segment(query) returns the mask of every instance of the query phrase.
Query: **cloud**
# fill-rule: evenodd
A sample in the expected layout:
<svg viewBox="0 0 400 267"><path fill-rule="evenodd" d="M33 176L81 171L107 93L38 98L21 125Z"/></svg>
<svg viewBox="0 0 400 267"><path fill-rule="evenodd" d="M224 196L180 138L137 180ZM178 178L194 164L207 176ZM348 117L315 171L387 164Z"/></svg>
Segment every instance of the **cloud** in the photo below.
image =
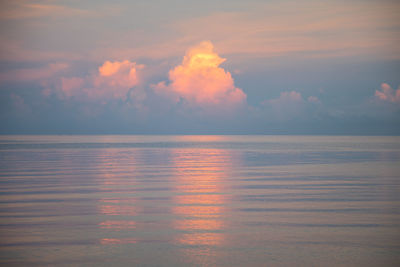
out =
<svg viewBox="0 0 400 267"><path fill-rule="evenodd" d="M89 101L98 100L103 101L115 99L126 100L129 94L130 89L138 85L139 81L137 74L137 70L143 68L143 65L137 65L135 62L125 61L106 61L99 67L97 72L83 78L79 77L61 77L52 85L46 87L42 92L45 96L49 96L54 91L62 99L76 98L76 99Z"/></svg>
<svg viewBox="0 0 400 267"><path fill-rule="evenodd" d="M264 116L263 119L270 122L277 123L282 123L291 122L295 123L304 122L308 120L315 119L319 119L325 112L326 107L324 107L318 97L314 96L304 97L300 92L294 91L289 91L281 92L279 97L272 99L266 100L261 103L261 109L258 111Z"/></svg>
<svg viewBox="0 0 400 267"><path fill-rule="evenodd" d="M20 96L16 94L12 93L11 92L10 97L12 102L14 107L15 107L18 112L24 114L28 114L32 112L31 108L26 104L24 99Z"/></svg>
<svg viewBox="0 0 400 267"><path fill-rule="evenodd" d="M243 9L239 2L231 3L232 7L229 12L216 9L211 12L206 12L200 2L192 10L203 10L183 17L175 10L174 15L162 13L152 12L152 5L143 5L135 3L99 4L89 9L75 2L59 3L52 1L2 1L0 18L7 23L9 19L15 20L16 31L4 31L2 43L15 41L20 47L10 47L0 44L0 57L13 61L33 60L40 61L44 55L49 59L65 60L74 57L78 60L98 61L110 58L121 60L129 57L134 58L169 59L180 54L182 50L192 43L211 39L222 54L235 54L241 57L231 57L231 61L285 55L305 57L322 57L372 55L391 59L399 57L399 23L398 16L399 4L395 1L382 4L378 1L354 1L350 4L343 1L311 1L298 5L285 1L254 1L250 8ZM130 9L154 15L153 19L144 20L139 16L130 16L130 12L123 12ZM109 20L102 17L118 14L116 22L110 25ZM124 27L125 21L130 21L139 27ZM167 2L158 4L168 8ZM65 18L74 17L73 21ZM86 22L89 17L91 23ZM78 37L72 40L71 36Z"/></svg>
<svg viewBox="0 0 400 267"><path fill-rule="evenodd" d="M167 85L164 81L154 86L157 93L168 96L176 102L182 101L189 106L193 106L207 108L215 107L225 109L229 109L243 105L246 101L246 94L239 88L235 87L233 78L230 73L218 66L226 60L213 51L213 47L212 43L208 41L204 41L188 50L180 65L170 70L169 75L170 83Z"/></svg>
<svg viewBox="0 0 400 267"><path fill-rule="evenodd" d="M260 1L252 9L236 10L225 12L218 11L198 17L189 17L175 23L175 28L183 33L182 35L195 40L207 38L212 39L223 53L256 55L255 57L284 55L297 53L309 57L326 57L373 54L390 58L399 58L398 37L398 28L400 24L398 18L398 11L400 6L398 2L387 2L383 5L376 1L354 1L350 4L340 1L307 1L298 6L289 1Z"/></svg>
<svg viewBox="0 0 400 267"><path fill-rule="evenodd" d="M83 88L85 81L83 78L75 77L67 78L61 77L60 80L61 84L60 87L62 92L66 98L69 98L80 93L80 90Z"/></svg>
<svg viewBox="0 0 400 267"><path fill-rule="evenodd" d="M0 14L0 19L5 20L32 19L44 17L60 18L61 17L93 17L101 13L97 10L87 9L83 9L75 7L64 5L57 4L53 4L45 3L49 1L37 1L21 0L19 1L5 1L1 3L2 7Z"/></svg>
<svg viewBox="0 0 400 267"><path fill-rule="evenodd" d="M29 47L26 43L19 41L4 38L0 44L0 60L4 61L17 62L29 62L58 61L62 61L81 60L83 56L75 53L64 51L57 51L47 50Z"/></svg>
<svg viewBox="0 0 400 267"><path fill-rule="evenodd" d="M307 101L311 103L315 103L317 104L321 103L318 97L314 96L309 96L307 99Z"/></svg>
<svg viewBox="0 0 400 267"><path fill-rule="evenodd" d="M108 95L113 98L126 100L127 94L131 88L138 84L137 69L143 68L143 65L136 65L136 63L127 60L119 62L117 61L114 62L106 61L103 65L98 68L99 74L95 76L93 82L98 94L103 95Z"/></svg>
<svg viewBox="0 0 400 267"><path fill-rule="evenodd" d="M289 104L302 103L303 101L303 99L300 93L295 91L290 91L292 92L283 92L281 93L279 98L268 100L269 103L278 105Z"/></svg>
<svg viewBox="0 0 400 267"><path fill-rule="evenodd" d="M303 116L305 112L306 104L300 92L292 91L285 91L287 92L282 92L278 98L267 100L262 102L262 106L267 110L268 117L274 121L286 121L294 118L298 118Z"/></svg>
<svg viewBox="0 0 400 267"><path fill-rule="evenodd" d="M277 105L296 105L303 104L305 101L300 93L296 91L284 91L286 92L281 92L280 97L275 99L268 100L263 102L264 105L268 103L270 104ZM314 96L309 96L306 100L310 103L320 103L320 101L318 97Z"/></svg>
<svg viewBox="0 0 400 267"><path fill-rule="evenodd" d="M49 64L43 67L35 68L27 68L12 70L2 73L0 73L0 82L13 82L17 81L21 82L29 82L49 78L55 74L68 68L68 64L62 63L52 63L54 64Z"/></svg>
<svg viewBox="0 0 400 267"><path fill-rule="evenodd" d="M113 38L109 45L97 48L88 52L97 60L107 57L123 59L127 55L135 57L145 57L153 59L165 59L173 56L177 56L190 44L206 40L212 40L220 53L234 55L229 59L236 60L283 56L289 55L293 57L320 58L351 56L363 56L394 59L399 59L399 27L398 12L400 5L395 1L382 4L378 1L354 1L350 3L343 1L306 1L299 6L289 1L253 1L251 8L245 8L239 7L231 1L232 7L229 11L215 10L190 16L170 16L174 19L164 19L161 27L146 29L135 29L126 34ZM137 44L133 48L132 43Z"/></svg>
<svg viewBox="0 0 400 267"><path fill-rule="evenodd" d="M390 85L386 83L382 83L381 86L381 92L380 90L376 90L375 92L375 96L379 99L383 101L400 104L400 85L397 90L394 90Z"/></svg>

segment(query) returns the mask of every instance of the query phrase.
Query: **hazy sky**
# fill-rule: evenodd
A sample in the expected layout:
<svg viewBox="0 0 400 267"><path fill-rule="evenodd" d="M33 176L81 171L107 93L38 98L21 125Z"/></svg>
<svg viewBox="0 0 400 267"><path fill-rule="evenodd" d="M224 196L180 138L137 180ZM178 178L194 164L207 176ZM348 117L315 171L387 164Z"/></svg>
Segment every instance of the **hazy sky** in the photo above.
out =
<svg viewBox="0 0 400 267"><path fill-rule="evenodd" d="M0 133L60 133L211 134L400 134L400 2L383 0L323 1L238 1L234 0L176 1L147 0L143 1L31 1L0 1L1 40L0 45Z"/></svg>

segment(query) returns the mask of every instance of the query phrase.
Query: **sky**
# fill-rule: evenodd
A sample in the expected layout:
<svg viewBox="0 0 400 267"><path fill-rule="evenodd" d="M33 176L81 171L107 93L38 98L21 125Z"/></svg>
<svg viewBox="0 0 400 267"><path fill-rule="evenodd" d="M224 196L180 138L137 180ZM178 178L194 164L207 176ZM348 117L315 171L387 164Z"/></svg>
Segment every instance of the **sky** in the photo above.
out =
<svg viewBox="0 0 400 267"><path fill-rule="evenodd" d="M206 0L202 1L175 0L119 1L60 1L56 0L30 1L23 0L9 1L0 0L0 134L323 134L400 135L400 2L383 0L317 1Z"/></svg>

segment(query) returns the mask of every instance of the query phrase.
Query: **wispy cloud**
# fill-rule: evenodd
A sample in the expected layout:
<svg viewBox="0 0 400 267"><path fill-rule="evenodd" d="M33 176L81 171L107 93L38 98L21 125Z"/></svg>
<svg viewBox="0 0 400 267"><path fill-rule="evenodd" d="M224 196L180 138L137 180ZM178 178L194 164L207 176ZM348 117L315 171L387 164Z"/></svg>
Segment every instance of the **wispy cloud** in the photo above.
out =
<svg viewBox="0 0 400 267"><path fill-rule="evenodd" d="M398 31L400 24L398 13L400 9L400 4L395 2L389 2L383 5L375 1L354 1L350 3L339 1L308 1L303 4L283 1L259 4L254 6L257 10L246 9L242 11L224 12L216 12L202 17L192 18L176 22L173 26L193 41L200 39L213 39L222 53L243 54L261 56L274 56L287 54L300 53L309 57L323 57L357 55L373 52L379 56L394 57L398 58L400 53L398 46L400 40Z"/></svg>
<svg viewBox="0 0 400 267"><path fill-rule="evenodd" d="M0 73L0 82L28 82L41 80L49 78L58 73L62 71L68 69L69 65L65 63L53 63L45 66L40 67L36 68L25 68L12 70Z"/></svg>
<svg viewBox="0 0 400 267"><path fill-rule="evenodd" d="M378 1L316 1L312 0L300 3L289 1L255 2L242 9L233 9L229 12L218 9L212 12L195 12L191 15L185 16L150 15L144 20L140 15L132 16L144 5L123 3L119 6L97 5L89 9L75 2L60 3L51 1L10 1L2 3L0 11L0 19L7 20L14 19L19 26L20 36L16 36L5 31L4 42L19 42L20 49L3 46L1 56L10 60L35 59L40 61L41 56L36 56L37 52L55 58L68 57L72 54L79 59L101 61L110 58L119 60L137 58L165 59L178 56L191 44L205 40L212 40L222 55L235 54L249 58L272 57L294 55L306 58L348 56L374 56L380 58L398 59L400 54L399 19L400 3L388 1L382 4ZM71 32L85 40L85 45L72 48L63 44L67 42ZM55 37L63 41L44 52L38 51L38 43L47 48L47 41L54 42ZM41 37L28 40L22 35L29 35L28 29L39 32L48 31L49 35L37 34ZM94 18L120 14L118 22ZM33 27L32 21L25 18L38 18ZM80 24L82 29L76 29L76 24ZM163 24L152 25L161 20ZM68 37L62 32L69 32ZM68 18L74 18L73 23Z"/></svg>
<svg viewBox="0 0 400 267"><path fill-rule="evenodd" d="M65 51L55 50L47 50L45 51L37 49L29 48L29 46L24 46L22 42L17 41L8 39L4 39L0 44L0 61L17 62L32 62L55 61L70 61L82 59L82 56L76 53L69 52Z"/></svg>
<svg viewBox="0 0 400 267"><path fill-rule="evenodd" d="M98 8L94 9L86 9L75 7L70 5L62 4L58 4L53 1L31 1L21 0L19 1L5 1L1 3L0 16L0 20L7 20L30 19L45 17L58 18L69 17L73 17L77 18L82 17L90 17L114 13L119 10L115 7L104 10Z"/></svg>

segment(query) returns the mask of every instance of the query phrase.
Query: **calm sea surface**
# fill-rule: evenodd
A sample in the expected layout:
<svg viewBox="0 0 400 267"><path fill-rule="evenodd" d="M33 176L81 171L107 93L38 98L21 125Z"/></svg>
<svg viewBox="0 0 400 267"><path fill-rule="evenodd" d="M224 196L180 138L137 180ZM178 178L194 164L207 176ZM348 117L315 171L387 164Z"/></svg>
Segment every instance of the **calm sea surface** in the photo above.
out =
<svg viewBox="0 0 400 267"><path fill-rule="evenodd" d="M0 265L7 266L58 265L71 266L395 266L400 264L400 137L292 136L0 136Z"/></svg>

